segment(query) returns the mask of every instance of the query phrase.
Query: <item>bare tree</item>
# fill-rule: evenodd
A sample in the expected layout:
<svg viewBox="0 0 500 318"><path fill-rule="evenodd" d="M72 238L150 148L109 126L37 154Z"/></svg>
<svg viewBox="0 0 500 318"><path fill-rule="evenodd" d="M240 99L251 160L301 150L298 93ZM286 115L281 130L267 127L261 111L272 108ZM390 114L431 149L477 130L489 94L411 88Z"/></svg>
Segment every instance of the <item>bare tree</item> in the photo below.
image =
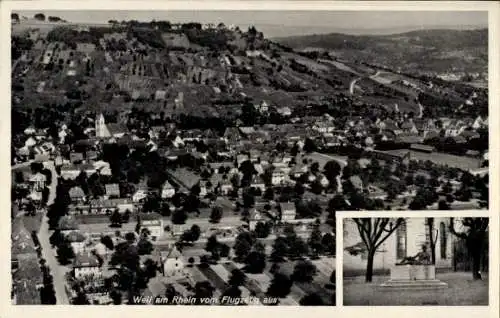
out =
<svg viewBox="0 0 500 318"><path fill-rule="evenodd" d="M461 219L463 229L458 232L455 228L454 218L450 218L450 222L449 229L452 234L465 241L468 252L471 258L472 263L473 279L476 280L481 280L480 268L482 255L486 241L488 238L488 234L489 218L465 218Z"/></svg>
<svg viewBox="0 0 500 318"><path fill-rule="evenodd" d="M375 253L382 243L404 222L404 218L390 219L392 218L357 218L353 219L357 226L358 231L362 240L366 247L367 251L367 265L365 277L365 282L372 282L373 274L373 265Z"/></svg>
<svg viewBox="0 0 500 318"><path fill-rule="evenodd" d="M434 218L426 218L426 224L428 228L429 234L429 241L431 253L431 261L434 266L436 262L436 255L435 251L436 247L436 243L438 238L438 231L434 226Z"/></svg>

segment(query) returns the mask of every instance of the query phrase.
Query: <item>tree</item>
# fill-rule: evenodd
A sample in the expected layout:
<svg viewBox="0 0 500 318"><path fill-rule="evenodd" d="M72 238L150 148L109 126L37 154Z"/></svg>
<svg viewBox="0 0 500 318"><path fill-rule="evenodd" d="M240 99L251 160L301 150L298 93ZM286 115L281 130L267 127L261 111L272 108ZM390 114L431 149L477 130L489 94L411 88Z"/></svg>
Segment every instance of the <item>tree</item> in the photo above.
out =
<svg viewBox="0 0 500 318"><path fill-rule="evenodd" d="M210 222L213 223L219 223L222 217L223 213L223 211L221 207L220 206L216 206L212 208L210 216Z"/></svg>
<svg viewBox="0 0 500 318"><path fill-rule="evenodd" d="M102 244L105 245L107 249L112 250L114 249L114 246L113 241L110 236L106 235L107 236L103 236L100 241L101 241Z"/></svg>
<svg viewBox="0 0 500 318"><path fill-rule="evenodd" d="M266 266L266 256L263 252L257 251L253 251L248 254L248 255L245 261L246 265L246 267L245 268L247 272L252 273L262 273L264 270Z"/></svg>
<svg viewBox="0 0 500 318"><path fill-rule="evenodd" d="M235 242L233 247L236 258L240 261L244 261L246 259L250 252L252 247L255 240L249 232L244 232L242 233L241 233L236 237Z"/></svg>
<svg viewBox="0 0 500 318"><path fill-rule="evenodd" d="M206 303L201 303L201 299L211 298L215 289L210 283L209 281L202 281L196 283L194 289L194 296L197 300L197 305L208 304L210 304L210 302Z"/></svg>
<svg viewBox="0 0 500 318"><path fill-rule="evenodd" d="M176 210L172 215L172 223L175 224L185 224L186 221L188 216L187 215L185 211L181 209L182 210Z"/></svg>
<svg viewBox="0 0 500 318"><path fill-rule="evenodd" d="M90 302L84 291L81 290L77 292L77 296L72 300L72 304L75 305L90 305Z"/></svg>
<svg viewBox="0 0 500 318"><path fill-rule="evenodd" d="M307 244L301 237L296 236L293 238L288 238L288 247L289 245L288 255L292 258L300 258L308 254L309 252L309 248Z"/></svg>
<svg viewBox="0 0 500 318"><path fill-rule="evenodd" d="M315 228L311 233L311 234L308 241L309 246L313 252L313 253L318 254L322 252L323 251L322 240L322 235L321 231L317 228Z"/></svg>
<svg viewBox="0 0 500 318"><path fill-rule="evenodd" d="M269 200L273 200L274 198L274 191L272 187L267 187L263 195L264 199Z"/></svg>
<svg viewBox="0 0 500 318"><path fill-rule="evenodd" d="M290 293L293 282L291 281L289 277L283 274L279 273L275 273L270 285L269 286L266 292L268 296L273 297L284 298Z"/></svg>
<svg viewBox="0 0 500 318"><path fill-rule="evenodd" d="M304 152L309 153L313 152L317 150L317 147L315 143L312 139L308 138L306 138L303 148Z"/></svg>
<svg viewBox="0 0 500 318"><path fill-rule="evenodd" d="M65 240L58 246L57 251L57 256L58 260L61 265L67 265L71 263L71 259L75 258L75 254L71 245L69 241Z"/></svg>
<svg viewBox="0 0 500 318"><path fill-rule="evenodd" d="M438 231L434 226L434 218L426 218L426 226L428 227L428 231L430 236L430 240L431 258L432 264L434 265L436 261L436 253L435 255L436 244L438 237Z"/></svg>
<svg viewBox="0 0 500 318"><path fill-rule="evenodd" d="M373 263L375 254L382 243L404 222L403 218L392 219L388 218L353 218L360 236L367 250L367 265L365 277L365 282L372 282L373 272Z"/></svg>
<svg viewBox="0 0 500 318"><path fill-rule="evenodd" d="M122 217L119 211L116 209L110 216L110 220L112 228L113 227L121 227L122 221Z"/></svg>
<svg viewBox="0 0 500 318"><path fill-rule="evenodd" d="M340 174L342 169L340 165L337 161L333 160L327 162L323 168L324 173L326 178L329 180L330 184L334 183L336 180L337 176L341 175Z"/></svg>
<svg viewBox="0 0 500 318"><path fill-rule="evenodd" d="M284 260L284 258L288 253L288 246L287 239L284 237L279 236L281 237L277 237L272 246L271 259L274 262L280 262Z"/></svg>
<svg viewBox="0 0 500 318"><path fill-rule="evenodd" d="M42 13L38 13L34 15L34 19L41 21L45 21L45 15Z"/></svg>
<svg viewBox="0 0 500 318"><path fill-rule="evenodd" d="M244 191L242 196L243 198L243 204L245 208L249 208L253 206L255 203L255 198L253 194L249 191Z"/></svg>
<svg viewBox="0 0 500 318"><path fill-rule="evenodd" d="M231 275L228 282L230 286L240 286L244 285L246 281L246 277L244 273L239 269L234 269L231 271Z"/></svg>
<svg viewBox="0 0 500 318"><path fill-rule="evenodd" d="M450 206L447 201L443 200L440 200L438 203L438 210L450 210Z"/></svg>
<svg viewBox="0 0 500 318"><path fill-rule="evenodd" d="M191 241L193 241L193 242L198 240L201 234L201 230L199 226L195 224L194 223L191 227L190 231L191 233Z"/></svg>
<svg viewBox="0 0 500 318"><path fill-rule="evenodd" d="M170 207L168 203L164 201L161 205L160 214L163 216L167 216L167 217L171 215L171 212Z"/></svg>
<svg viewBox="0 0 500 318"><path fill-rule="evenodd" d="M269 223L265 222L258 222L256 225L255 230L256 236L259 238L264 238L268 237L271 231L271 227Z"/></svg>
<svg viewBox="0 0 500 318"><path fill-rule="evenodd" d="M465 218L461 219L462 230L456 230L454 218L450 218L450 222L449 229L452 234L465 241L467 249L471 258L472 263L473 279L477 281L481 279L480 269L482 256L485 251L485 245L487 244L488 236L489 218Z"/></svg>
<svg viewBox="0 0 500 318"><path fill-rule="evenodd" d="M138 241L137 246L139 255L147 255L151 254L154 248L153 245L147 238L143 237Z"/></svg>
<svg viewBox="0 0 500 318"><path fill-rule="evenodd" d="M317 273L317 269L316 267L312 262L308 261L300 261L295 265L293 273L291 278L295 281L302 282L311 282L314 278L314 277Z"/></svg>
<svg viewBox="0 0 500 318"><path fill-rule="evenodd" d="M122 304L122 295L120 291L116 289L112 289L110 293L110 298L111 298L114 305L118 305Z"/></svg>
<svg viewBox="0 0 500 318"><path fill-rule="evenodd" d="M49 241L52 246L53 247L54 247L58 246L64 242L64 236L61 232L60 230L55 230L51 236L50 235Z"/></svg>
<svg viewBox="0 0 500 318"><path fill-rule="evenodd" d="M335 255L336 251L336 241L334 235L333 235L329 233L325 233L322 238L321 242L323 250L324 251L327 253L334 255Z"/></svg>
<svg viewBox="0 0 500 318"><path fill-rule="evenodd" d="M212 252L218 248L219 243L215 234L213 235L211 235L207 240L206 247L205 245L205 250L209 252Z"/></svg>
<svg viewBox="0 0 500 318"><path fill-rule="evenodd" d="M300 299L299 304L302 306L321 306L325 305L321 297L316 293L311 293L313 294L309 294Z"/></svg>

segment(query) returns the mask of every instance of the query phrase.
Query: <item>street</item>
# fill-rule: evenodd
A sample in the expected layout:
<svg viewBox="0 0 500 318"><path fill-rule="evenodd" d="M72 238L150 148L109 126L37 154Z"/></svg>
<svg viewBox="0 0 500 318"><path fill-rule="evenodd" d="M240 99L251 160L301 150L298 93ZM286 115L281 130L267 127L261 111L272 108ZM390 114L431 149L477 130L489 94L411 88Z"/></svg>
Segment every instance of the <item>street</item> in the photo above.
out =
<svg viewBox="0 0 500 318"><path fill-rule="evenodd" d="M56 250L52 248L49 239L53 231L49 231L48 218L45 213L38 235L38 236L42 249L42 256L46 261L47 266L49 266L53 279L57 303L59 305L64 305L71 304L65 290L65 275L69 267L61 266L58 262L56 256ZM57 181L57 174L55 170L54 164L51 160L45 166L52 171L52 182L50 185L50 192L47 204L49 207L54 201L56 193Z"/></svg>

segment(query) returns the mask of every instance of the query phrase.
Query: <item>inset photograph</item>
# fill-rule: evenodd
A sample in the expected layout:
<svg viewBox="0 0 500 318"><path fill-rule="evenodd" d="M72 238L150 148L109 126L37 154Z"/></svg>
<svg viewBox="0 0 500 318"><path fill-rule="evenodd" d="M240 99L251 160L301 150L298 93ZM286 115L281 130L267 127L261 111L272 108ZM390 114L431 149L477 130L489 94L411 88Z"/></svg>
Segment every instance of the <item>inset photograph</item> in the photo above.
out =
<svg viewBox="0 0 500 318"><path fill-rule="evenodd" d="M444 306L488 306L488 250L489 218L415 218L347 218L343 220L343 306L421 306L425 305Z"/></svg>

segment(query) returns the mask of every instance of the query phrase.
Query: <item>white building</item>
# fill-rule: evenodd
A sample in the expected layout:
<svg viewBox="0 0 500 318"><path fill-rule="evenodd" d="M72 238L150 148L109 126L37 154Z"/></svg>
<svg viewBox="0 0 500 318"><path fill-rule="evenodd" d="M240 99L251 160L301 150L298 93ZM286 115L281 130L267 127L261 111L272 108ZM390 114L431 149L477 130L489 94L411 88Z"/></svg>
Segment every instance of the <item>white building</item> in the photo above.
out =
<svg viewBox="0 0 500 318"><path fill-rule="evenodd" d="M89 253L84 253L82 254L77 254L73 266L73 274L76 279L81 279L85 277L95 277L97 278L102 276L102 271L99 265L98 259Z"/></svg>
<svg viewBox="0 0 500 318"><path fill-rule="evenodd" d="M184 267L185 265L184 260L181 254L174 245L174 246L165 257L162 257L162 261L164 269L164 276L170 277L175 276L182 276L184 271Z"/></svg>
<svg viewBox="0 0 500 318"><path fill-rule="evenodd" d="M140 218L141 230L145 228L149 230L151 239L154 241L158 240L159 238L163 236L164 232L163 220L161 216L162 215L160 215L156 213L140 213Z"/></svg>
<svg viewBox="0 0 500 318"><path fill-rule="evenodd" d="M275 169L272 173L271 182L273 185L277 185L282 184L285 180L285 173L279 169Z"/></svg>
<svg viewBox="0 0 500 318"><path fill-rule="evenodd" d="M167 198L171 198L175 195L176 191L174 187L167 181L166 181L162 188L161 196L163 199Z"/></svg>

